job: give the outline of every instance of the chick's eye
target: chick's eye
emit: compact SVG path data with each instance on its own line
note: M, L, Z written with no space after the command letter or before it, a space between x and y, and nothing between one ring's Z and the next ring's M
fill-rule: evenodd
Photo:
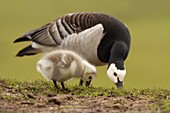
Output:
M89 77L90 81L92 78L90 75Z
M114 72L114 76L117 76L117 73Z

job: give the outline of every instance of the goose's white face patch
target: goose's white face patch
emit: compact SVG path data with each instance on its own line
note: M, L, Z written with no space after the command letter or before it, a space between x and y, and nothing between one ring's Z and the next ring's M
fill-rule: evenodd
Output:
M109 78L110 78L112 82L117 83L118 81L119 78L119 81L123 82L124 78L126 74L126 69L122 70L118 69L117 68L113 62L109 67L107 71L107 74Z

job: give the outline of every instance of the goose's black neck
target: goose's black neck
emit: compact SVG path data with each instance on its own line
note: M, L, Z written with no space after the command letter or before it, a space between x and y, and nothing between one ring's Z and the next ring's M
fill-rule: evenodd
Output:
M124 60L126 59L128 52L128 48L124 42L120 41L116 41L116 43L115 41L111 48L109 61L109 65L108 66L110 66L110 64L114 63L116 65L117 69L124 70Z

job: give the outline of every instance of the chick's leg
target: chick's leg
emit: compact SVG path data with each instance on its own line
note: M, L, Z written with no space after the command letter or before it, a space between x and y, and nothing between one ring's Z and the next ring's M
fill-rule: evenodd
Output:
M83 81L84 80L80 79L79 86L83 86Z
M56 89L60 89L59 88L55 80L53 80L53 83Z
M62 89L66 89L64 83L65 82L61 82Z

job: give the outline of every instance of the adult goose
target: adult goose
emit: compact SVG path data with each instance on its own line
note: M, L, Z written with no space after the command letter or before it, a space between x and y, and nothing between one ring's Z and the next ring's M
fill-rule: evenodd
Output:
M15 42L32 41L32 44L26 47L18 52L17 56L33 55L42 52L50 51L56 49L69 49L74 51L78 53L82 56L93 65L98 66L104 65L108 64L107 74L111 81L115 83L118 88L123 88L123 81L126 74L126 69L124 65L124 61L125 61L128 55L130 48L130 34L126 25L121 22L115 18L109 15L101 13L92 12L92 13L81 12L79 13L75 13L67 14L41 27L31 31L25 34L19 38L14 41Z

